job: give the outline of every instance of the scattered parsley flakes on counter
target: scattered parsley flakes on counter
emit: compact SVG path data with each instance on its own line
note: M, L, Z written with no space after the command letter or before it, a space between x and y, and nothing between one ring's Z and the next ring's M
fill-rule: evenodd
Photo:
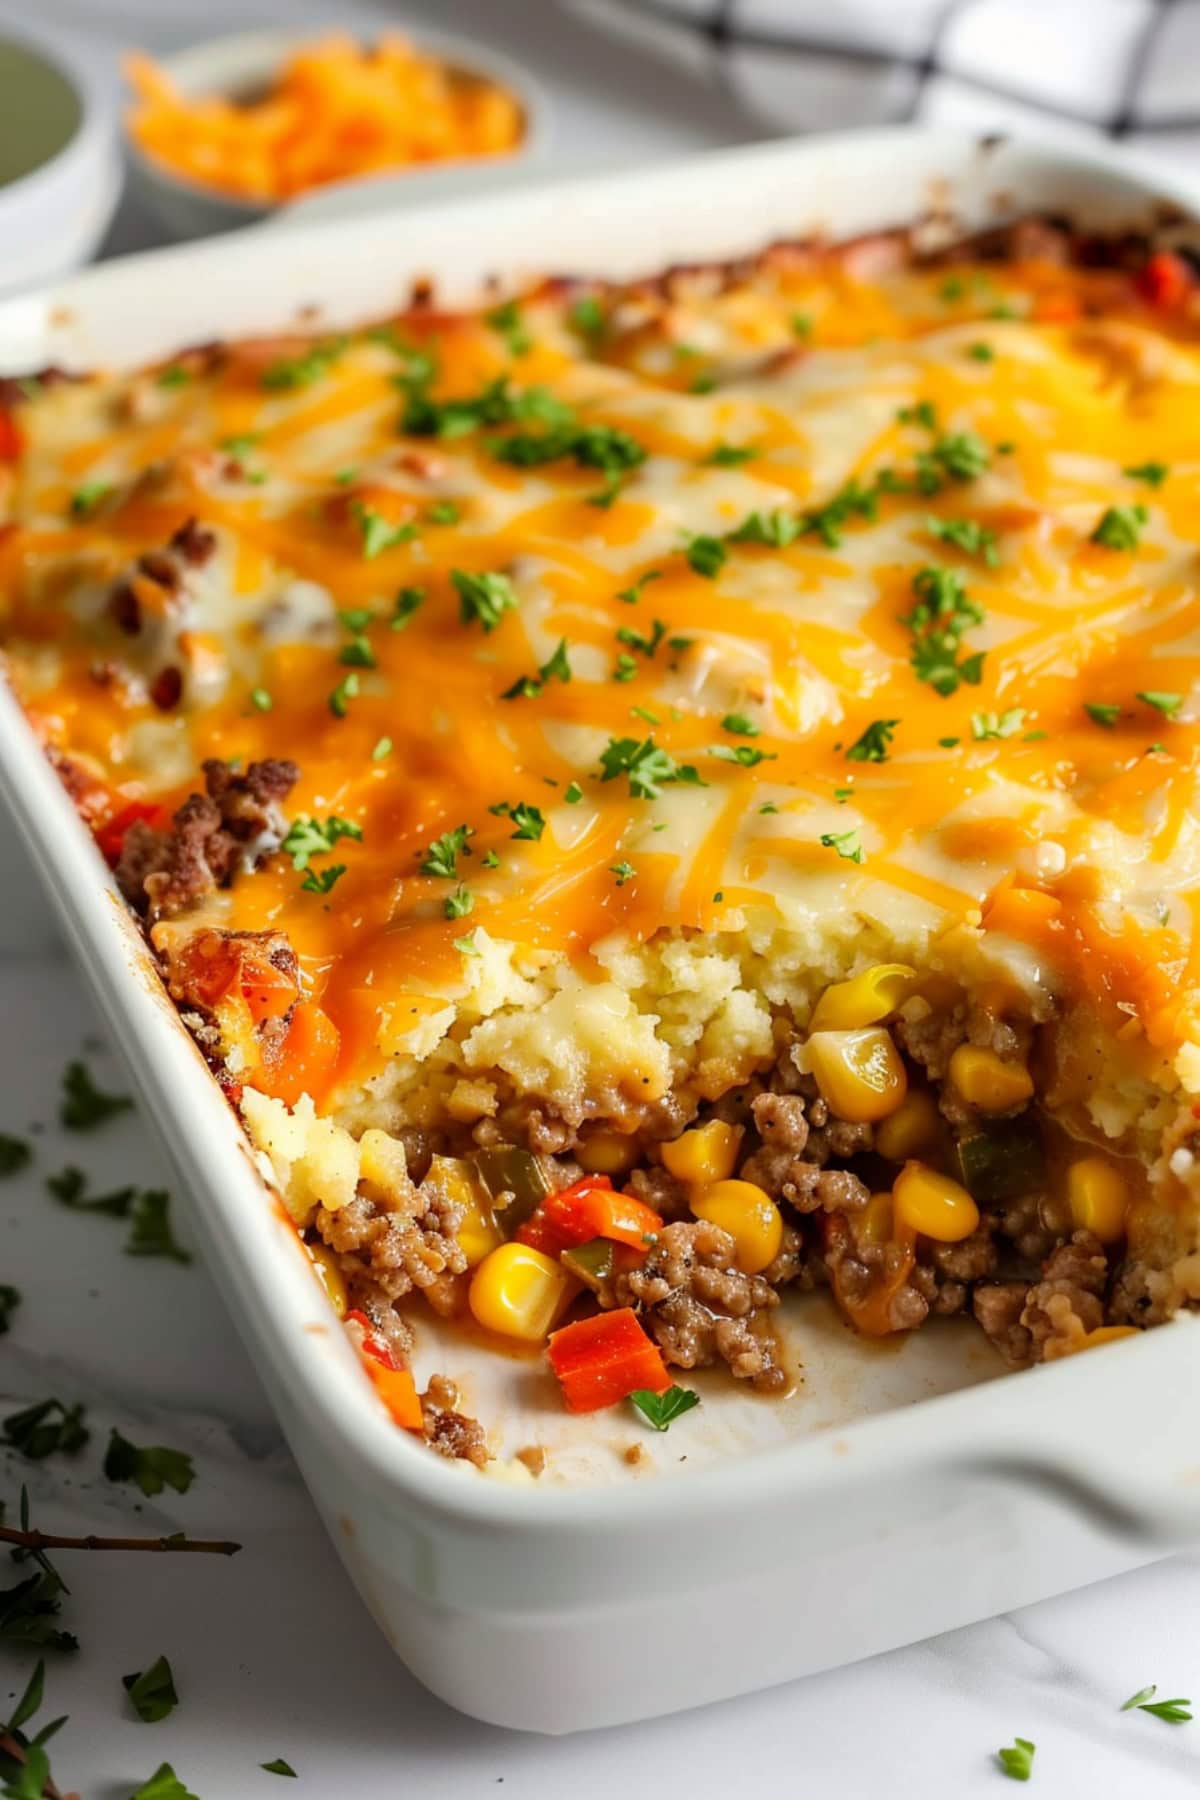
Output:
M1091 542L1113 550L1130 551L1137 549L1140 544L1142 530L1149 517L1147 506L1139 503L1128 506L1120 506L1107 508L1090 535Z
M999 1749L996 1753L999 1764L1004 1773L1013 1780L1030 1781L1036 1745L1031 1741L1017 1736L1012 1746Z
M506 611L517 609L518 603L517 596L508 577L498 572L472 572L455 569L451 573L451 581L459 597L461 623L466 624L479 623L487 634L497 627Z
M458 879L457 859L459 855L468 854L468 839L474 835L474 828L465 823L448 831L429 845L419 867L421 873L445 879Z
M10 1328L12 1314L20 1304L22 1297L19 1289L7 1283L0 1283L0 1335L6 1334Z
M871 722L846 752L847 759L852 761L881 763L887 760L890 746L896 728L901 722L897 719L880 719Z
M656 1393L650 1390L636 1390L630 1393L629 1398L634 1408L655 1431L666 1432L672 1422L700 1404L700 1394L677 1385L673 1385L662 1393Z
M4 1418L0 1427L4 1444L18 1451L29 1460L41 1460L53 1454L74 1454L87 1443L91 1434L84 1423L85 1407L81 1402L69 1407L55 1397L24 1408Z
M10 1177L28 1165L32 1158L32 1147L27 1141L7 1133L0 1132L0 1178Z
M819 840L822 847L834 849L839 857L861 865L865 860L865 852L861 844L857 827L842 833L823 833Z
M201 1800L178 1777L170 1764L165 1762L129 1797L129 1800Z
M124 1247L125 1255L165 1257L182 1265L190 1265L192 1255L175 1241L169 1219L170 1198L166 1190L154 1189L140 1191L133 1204L130 1235Z
M1159 691L1138 691L1136 697L1170 720L1175 718L1183 702L1182 694Z
M1139 1710L1146 1712L1165 1722L1175 1724L1192 1721L1191 1699L1179 1697L1159 1701L1154 1698L1157 1691L1156 1684L1151 1684L1141 1689L1122 1704L1120 1711Z
M114 1427L111 1431L103 1465L103 1473L108 1480L115 1483L135 1483L146 1497L156 1497L168 1486L181 1495L190 1489L196 1473L191 1455L162 1446L138 1447L128 1440Z
M1139 480L1155 488L1160 487L1171 471L1167 465L1151 460L1139 465L1126 466L1123 470L1124 474L1132 479Z
M55 1175L48 1176L45 1181L46 1190L61 1204L74 1210L96 1213L122 1219L128 1217L136 1192L132 1185L96 1196L89 1195L87 1178L79 1168L69 1164Z
M161 1654L146 1670L124 1675L122 1681L138 1718L145 1723L160 1722L180 1703L169 1661Z
M259 1765L262 1770L279 1776L297 1778L296 1772L284 1758L279 1757Z
M1115 703L1084 702L1084 710L1095 723L1106 729L1113 729L1120 715L1121 709L1120 705Z
M85 1064L79 1059L67 1064L62 1081L62 1098L59 1111L60 1122L67 1129L81 1132L95 1129L111 1118L133 1108L133 1100L129 1096L106 1093L96 1086Z

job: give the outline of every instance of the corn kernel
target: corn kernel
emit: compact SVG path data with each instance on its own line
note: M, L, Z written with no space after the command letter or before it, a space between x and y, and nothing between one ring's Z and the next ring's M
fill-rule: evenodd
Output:
M916 972L905 964L882 964L871 967L852 978L829 986L819 999L811 1020L810 1030L853 1030L877 1023L890 1015L907 995Z
M1124 1338L1139 1335L1138 1329L1131 1326L1110 1325L1098 1327L1086 1334L1075 1347L1080 1351L1089 1349Z
M741 1128L718 1120L712 1120L703 1126L686 1131L676 1140L661 1147L662 1160L669 1173L678 1179L689 1183L722 1181L731 1176L736 1165L738 1150L743 1133Z
M940 1117L934 1097L926 1089L914 1089L907 1092L899 1107L887 1118L880 1122L874 1135L873 1147L889 1161L901 1162L935 1147L940 1135Z
M1028 1102L1034 1091L1033 1079L1024 1064L1004 1061L991 1050L970 1044L962 1044L953 1052L948 1065L949 1078L964 1100L982 1112L999 1114L1015 1110Z
M503 1235L496 1224L490 1204L468 1165L460 1159L434 1156L429 1173L463 1212L454 1234L467 1259L468 1267L475 1267L494 1249L503 1242Z
M1089 1230L1104 1244L1116 1242L1125 1235L1125 1218L1129 1195L1127 1185L1119 1170L1099 1155L1079 1159L1071 1165L1067 1174L1067 1199L1073 1223L1077 1228Z
M959 1184L918 1161L909 1161L897 1178L893 1191L896 1218L919 1233L940 1242L953 1243L969 1237L979 1224L979 1210L971 1195Z
M324 1244L311 1244L306 1246L315 1273L328 1301L339 1319L343 1318L347 1310L347 1293L344 1278L331 1251Z
M577 1147L575 1157L584 1172L614 1176L628 1172L637 1160L639 1152L636 1140L628 1135L609 1131L595 1132Z
M764 1190L753 1183L736 1180L720 1180L700 1187L691 1195L690 1206L694 1215L718 1226L729 1233L735 1242L737 1267L746 1275L759 1273L775 1259L782 1245L783 1225L781 1214Z
M491 1251L475 1271L469 1291L470 1310L480 1325L499 1334L528 1342L542 1342L575 1286L558 1261L539 1251L513 1240Z
M824 1031L812 1034L806 1046L808 1063L823 1098L838 1117L855 1123L875 1122L892 1114L903 1101L908 1087L905 1066L888 1031L879 1027L853 1031Z

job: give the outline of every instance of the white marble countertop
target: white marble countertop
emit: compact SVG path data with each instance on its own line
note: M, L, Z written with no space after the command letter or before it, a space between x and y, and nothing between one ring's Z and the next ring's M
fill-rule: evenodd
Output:
M1200 1722L1176 1727L1116 1709L1136 1687L1200 1696L1200 1561L1183 1557L861 1665L672 1719L560 1741L515 1734L464 1719L428 1695L405 1673L359 1603L328 1544L221 1303L202 1267L125 1257L120 1223L66 1212L44 1193L44 1178L74 1160L105 1186L163 1183L163 1164L142 1123L126 1117L87 1139L66 1137L53 1122L63 1065L103 1035L63 957L16 950L0 905L0 1131L36 1132L34 1166L0 1187L0 1276L24 1294L0 1349L0 1409L52 1395L87 1404L93 1437L79 1458L0 1462L0 1494L12 1504L25 1480L38 1524L66 1531L175 1531L237 1538L245 1547L236 1560L60 1555L71 1590L62 1620L82 1641L79 1654L49 1656L46 1715L70 1714L53 1748L56 1780L92 1800L123 1800L165 1759L201 1800L245 1800L277 1792L259 1764L284 1756L313 1800L511 1794L526 1800L670 1791L713 1800L752 1783L759 1794L973 1800L1009 1792L992 1753L1017 1734L1038 1744L1033 1788L1061 1800L1194 1797L1200 1780ZM562 153L573 161L659 156L747 136L753 128L719 92L635 63L541 0L413 1L403 13L491 36L535 65L557 106ZM130 40L161 47L241 24L330 16L318 0L259 0L252 19L236 0L87 0L42 0L37 18L107 57ZM189 1493L146 1502L98 1474L110 1425L139 1443L165 1443L193 1454L198 1474ZM165 1722L144 1726L129 1712L119 1676L168 1655L182 1702ZM125 250L154 241L151 226L128 204L119 215L108 247ZM0 1668L0 1706L23 1685L30 1659L6 1652ZM389 17L384 4L337 8L340 19ZM28 18L27 0L0 0L0 23ZM101 1049L89 1052L95 1071L120 1086L120 1075Z

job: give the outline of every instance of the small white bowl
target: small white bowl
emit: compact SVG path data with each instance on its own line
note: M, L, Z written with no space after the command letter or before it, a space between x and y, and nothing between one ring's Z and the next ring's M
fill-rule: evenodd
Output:
M0 282L0 294L49 281L80 265L92 255L108 226L120 194L122 170L114 109L107 95L86 66L64 45L32 33L23 24L18 32L5 27L0 32ZM3 165L15 172L5 181Z
M525 132L518 149L502 157L463 157L321 185L286 203L248 201L179 174L140 148L127 127L125 135L137 192L175 239L205 236L287 213L288 208L323 196L323 212L336 211L339 195L352 196L371 183L387 182L389 205L471 188L482 170L495 172L523 170L544 151L548 136L548 107L544 93L523 68L503 54L464 38L422 31L412 36L417 48L463 74L495 83L515 96L524 114ZM247 98L267 88L291 52L319 35L311 28L240 33L203 42L163 59L160 66L185 96L220 94L230 98Z

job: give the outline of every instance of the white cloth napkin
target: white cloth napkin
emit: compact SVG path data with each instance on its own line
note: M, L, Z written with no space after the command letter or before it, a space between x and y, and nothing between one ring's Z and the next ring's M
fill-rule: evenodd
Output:
M1191 164L1200 180L1200 0L571 0L578 10L652 52L686 62L697 76L725 83L770 130L797 132L912 121L1071 139L1099 133L1119 138L1179 174Z

